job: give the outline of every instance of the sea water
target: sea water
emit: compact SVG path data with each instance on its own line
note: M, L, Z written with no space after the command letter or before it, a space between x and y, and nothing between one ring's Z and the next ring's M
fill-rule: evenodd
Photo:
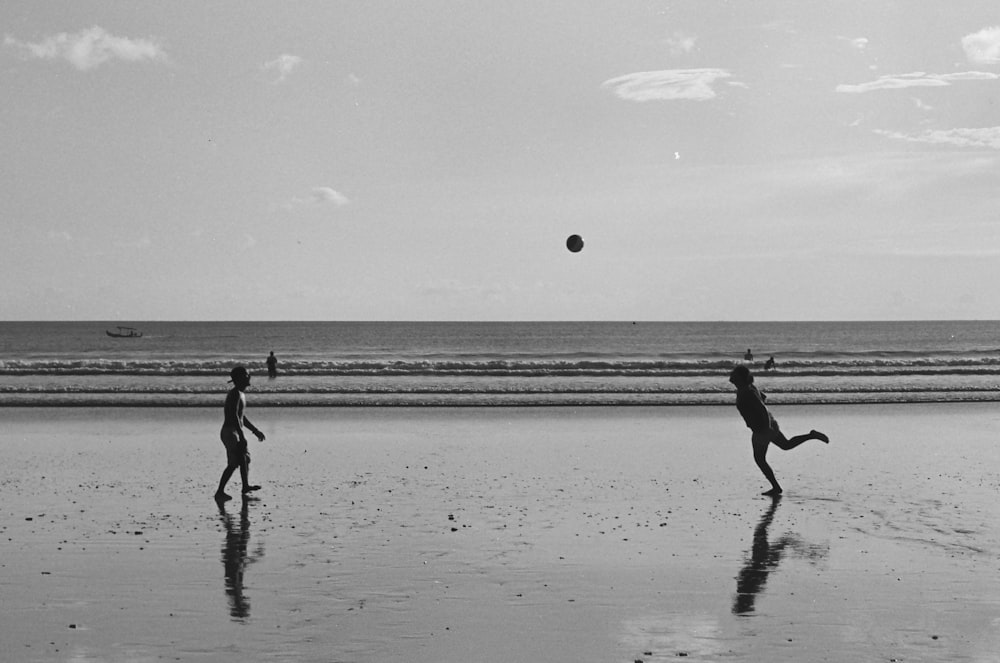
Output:
M603 405L732 404L729 370L740 362L749 364L771 404L1000 400L1000 321L814 322L622 322L0 322L0 405L218 406L232 365L246 365L254 376L248 395L255 406ZM123 323L139 329L142 337L116 339L105 332ZM278 377L269 380L264 362L272 350L278 359ZM764 362L773 355L776 368L765 371ZM755 358L743 359L749 348Z

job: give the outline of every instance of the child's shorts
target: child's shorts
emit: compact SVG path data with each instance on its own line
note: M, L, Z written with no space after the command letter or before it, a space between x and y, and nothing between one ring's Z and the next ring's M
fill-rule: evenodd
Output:
M250 456L248 452L246 441L240 441L238 430L233 427L223 427L220 432L220 437L226 449L227 455L227 464L234 465L244 462L250 463Z

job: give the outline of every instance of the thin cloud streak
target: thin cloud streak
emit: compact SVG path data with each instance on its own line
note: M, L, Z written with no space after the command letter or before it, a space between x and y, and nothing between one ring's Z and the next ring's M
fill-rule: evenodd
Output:
M631 73L605 81L601 87L611 90L620 99L635 102L681 100L703 101L712 99L718 96L711 85L717 80L731 77L730 73L724 69L707 68L703 69L691 69L652 71Z
M331 187L321 186L312 188L307 195L294 197L285 207L288 208L308 206L331 205L338 207L343 207L351 203L350 199L345 195Z
M884 130L875 130L875 133L895 140L919 143L941 144L954 145L964 147L980 147L1000 150L1000 126L995 127L977 128L961 128L938 130L931 130L916 134L909 134Z
M915 87L940 87L949 86L954 81L995 80L1000 77L996 74L985 72L963 72L951 74L928 74L924 72L916 72L907 74L882 76L874 81L858 84L842 84L835 87L835 92L859 94L877 90L900 89Z

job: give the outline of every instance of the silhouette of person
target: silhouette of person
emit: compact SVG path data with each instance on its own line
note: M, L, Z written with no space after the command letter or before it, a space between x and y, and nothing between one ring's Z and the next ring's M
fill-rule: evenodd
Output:
M220 514L225 530L225 535L221 551L224 568L224 578L225 592L229 601L231 618L238 621L246 621L250 615L250 603L244 592L244 571L248 565L263 556L263 546L260 544L252 556L247 553L250 536L250 524L248 512L248 500L243 499L238 525L234 520L233 516L227 512L223 502L218 503Z
M812 563L828 554L828 546L806 544L795 533L786 533L773 543L769 541L768 533L782 496L777 494L771 497L771 503L763 515L755 528L750 552L748 557L736 578L736 593L733 601L732 612L738 616L754 612L756 599L762 594L770 573L776 570L789 549L798 556L805 558Z
M775 367L775 361L773 356L772 356L765 362L764 366L764 370L773 370Z
M235 470L239 468L243 485L242 491L244 495L252 491L259 490L261 486L249 485L248 470L250 461L244 427L248 428L255 434L259 441L265 441L265 435L244 416L245 400L245 391L250 383L250 376L245 367L237 366L232 369L230 382L234 385L227 395L224 407L224 422L220 433L220 437L226 449L227 455L227 466L223 472L215 496L216 501L224 501L232 498L225 492L225 487Z
M785 548L794 542L793 537L782 537L776 544L771 544L768 539L768 529L772 522L781 498L780 493L772 496L771 504L755 528L749 557L737 576L737 586L732 610L734 614L746 614L754 611L756 598L762 593L771 571L777 568L785 553Z
M277 377L277 359L275 356L273 351L271 351L270 354L266 360L266 364L269 378L273 379Z
M828 444L829 438L823 433L813 430L806 434L795 436L789 439L783 434L777 422L768 410L765 404L766 397L753 385L754 380L750 370L744 365L739 365L732 370L729 380L736 388L736 405L746 424L751 429L754 459L759 468L771 485L771 489L762 494L767 495L781 494L782 489L766 459L768 446L772 443L784 450L790 450L811 439L816 439Z
M744 360L747 361L753 361L753 356L752 352L750 348L748 348L744 356Z

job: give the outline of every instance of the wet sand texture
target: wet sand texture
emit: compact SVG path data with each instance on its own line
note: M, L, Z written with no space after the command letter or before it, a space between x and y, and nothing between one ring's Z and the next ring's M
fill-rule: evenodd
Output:
M93 660L526 661L996 661L1000 646L998 413L993 405L774 407L788 434L819 428L833 440L768 455L786 493L777 503L758 494L768 486L752 463L749 435L734 408L334 409L257 408L250 415L269 437L263 444L252 441L251 481L263 485L259 500L216 506L211 497L224 464L217 411L202 409L6 409L0 482L0 579L3 602L0 636L7 661Z

